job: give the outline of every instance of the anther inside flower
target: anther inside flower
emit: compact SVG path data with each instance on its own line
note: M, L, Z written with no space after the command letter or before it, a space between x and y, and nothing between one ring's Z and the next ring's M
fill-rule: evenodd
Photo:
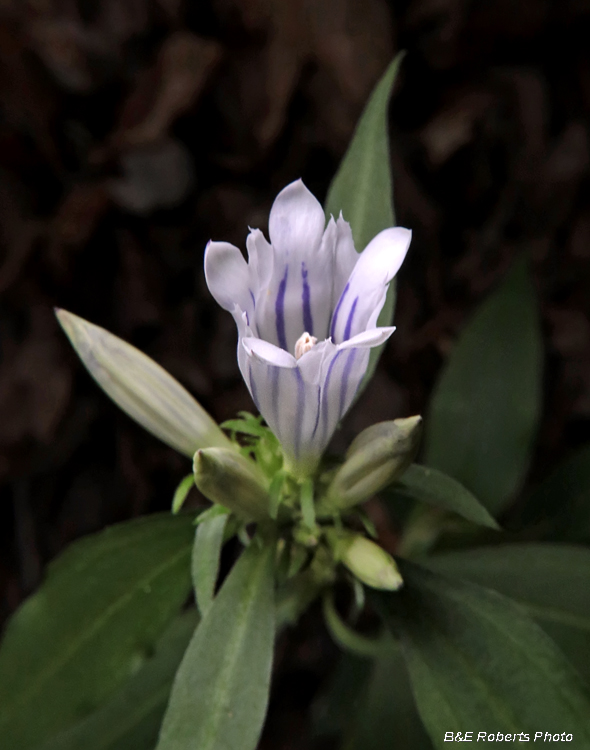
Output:
M296 473L305 474L314 470L339 421L349 408L367 369L370 349L383 343L394 332L394 327L377 327L377 320L385 301L388 287L403 261L411 239L411 232L399 226L381 231L360 254L356 253L350 227L341 215L336 221L332 217L326 227L322 206L299 179L282 190L274 201L269 218L270 244L258 229L251 230L247 238L248 263L237 247L225 242L209 242L205 256L205 274L210 291L221 306L232 313L238 328L238 364L255 404L281 443L289 467Z
M294 348L294 354L296 359L298 360L306 353L317 343L317 338L310 335L306 330L302 335L297 341Z

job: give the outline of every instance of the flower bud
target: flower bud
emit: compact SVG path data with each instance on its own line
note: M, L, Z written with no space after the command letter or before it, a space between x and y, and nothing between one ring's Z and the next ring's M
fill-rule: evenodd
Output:
M319 507L319 512L342 510L361 503L391 483L404 472L414 459L419 443L422 419L419 415L407 418L378 423L366 429L355 438L347 452L344 464L338 469L327 490L326 497Z
M262 472L254 462L231 449L219 448L207 448L196 452L193 466L196 485L203 495L212 502L222 505L248 520L260 520L269 516L269 504L268 483Z
M59 322L74 348L91 375L111 399L135 421L169 446L192 458L197 449L210 446L231 447L231 443L214 421L186 389L159 365L136 348L102 328L62 309L55 310Z
M399 589L403 584L403 580L393 557L377 544L363 536L349 532L334 532L328 536L328 542L332 548L335 559L346 567L363 583L372 588L393 591Z

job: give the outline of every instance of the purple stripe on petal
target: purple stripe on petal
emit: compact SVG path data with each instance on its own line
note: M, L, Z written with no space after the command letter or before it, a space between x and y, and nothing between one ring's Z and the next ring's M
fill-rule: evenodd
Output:
M348 388L348 383L352 367L356 354L356 350L352 349L349 354L345 364L340 385L340 393L339 416L340 419L343 415L345 410L346 396Z
M279 346L286 351L287 347L285 328L284 303L288 273L288 265L285 269L285 273L279 285L278 292L275 304L276 327Z
M321 411L321 394L322 392L320 387L317 388L317 393L316 418L314 426L311 437L312 439L314 438L319 424Z
M251 298L253 305L254 310L256 306L256 302L254 294L251 289L249 290Z
M327 395L329 390L331 375L334 367L342 352L337 352L330 364L322 390L322 438L324 439L328 430L328 400Z
M349 283L347 283L343 291L335 309L333 314L332 319L330 330L330 334L333 341L334 339L335 329L339 312L345 296L349 288Z
M313 322L311 310L310 291L309 285L307 280L308 276L308 271L304 262L303 261L301 270L302 274L303 288L302 293L303 315L304 331L310 333L308 334L313 335Z
M343 341L347 341L350 337L350 334L355 311L358 301L359 297L356 297L351 308L347 321L344 334Z

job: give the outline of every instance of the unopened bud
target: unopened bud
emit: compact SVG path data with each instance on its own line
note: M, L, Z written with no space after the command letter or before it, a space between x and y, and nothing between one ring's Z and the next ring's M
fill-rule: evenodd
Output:
M88 371L111 399L133 419L158 438L180 452L192 458L196 449L213 446L231 448L231 443L214 421L185 388L159 365L134 347L102 328L64 310L57 309L56 314L60 324Z
M268 484L262 472L254 462L231 449L219 448L207 448L196 452L193 466L196 486L209 501L225 506L246 520L261 520L269 516L269 503Z
M326 497L319 507L319 512L342 510L361 503L390 484L405 471L415 457L420 440L422 418L417 416L378 423L361 432L353 442L348 450L344 464L338 469L327 490Z
M363 536L349 532L335 532L327 537L335 559L346 567L363 583L372 588L393 591L399 589L403 584L403 580L393 557L377 544Z

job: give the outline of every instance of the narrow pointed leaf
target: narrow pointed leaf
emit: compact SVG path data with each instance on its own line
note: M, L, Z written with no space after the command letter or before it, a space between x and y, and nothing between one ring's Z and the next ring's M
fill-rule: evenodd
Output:
M198 628L188 648L177 674L156 750L254 750L259 738L267 708L275 630L274 577L273 570L274 544L261 548L253 541L235 565Z
M326 200L325 210L328 217L332 215L337 218L342 210L344 219L350 223L356 249L360 252L381 231L395 224L393 204L393 184L389 146L388 107L392 89L403 57L401 52L390 64L374 89L358 123L350 145L330 186ZM386 300L378 321L379 326L391 326L395 302L395 280L390 285ZM366 375L359 389L359 394L373 374L383 347L372 348Z
M542 343L535 292L525 262L522 258L515 265L501 286L480 308L462 333L453 350L435 389L428 417L425 421L425 463L452 476L473 492L492 513L500 512L521 486L528 466L541 408L542 363Z
M460 578L495 590L520 602L561 647L584 677L590 681L590 550L585 547L561 544L532 543L528 544L507 544L438 554L422 562L436 572Z
M197 606L201 616L205 616L213 601L215 588L219 572L219 565L221 549L223 544L225 527L229 516L225 513L203 521L199 524L196 530L192 559L192 576Z
M492 528L499 529L498 524L481 503L459 482L440 471L417 464L412 464L391 488L393 495L402 495L457 514L474 523Z
M41 750L152 750L156 744L161 723L166 707L174 676L198 621L197 613L194 609L180 616L166 631L156 646L155 654L145 664L112 698L97 711L44 745Z
M185 388L159 365L134 347L102 328L64 310L57 310L56 314L61 325L77 353L92 376L111 399L135 421L169 446L192 458L197 449L209 447L231 447L231 443L214 421Z
M12 750L28 750L97 709L144 663L164 628L178 612L190 591L190 555L193 533L191 518L166 514L149 517L121 524L76 542L56 561L50 565L48 577L39 590L24 603L9 623L0 650L0 738Z
M190 491L194 486L194 477L192 473L183 478L177 487L174 493L171 509L173 514L177 514L181 509Z
M328 217L332 214L336 219L342 211L345 220L350 223L357 251L361 252L373 237L383 230L394 225L393 193L389 146L388 107L392 89L403 57L403 52L392 61L375 87L358 123L349 147L330 186L326 200L325 210Z
M590 741L590 703L587 692L580 678L554 643L527 615L520 605L492 591L434 574L408 562L399 561L406 586L394 596L374 596L393 630L400 639L418 708L435 748L445 748L445 732L477 731L533 734L541 728L551 733L572 732L578 747L585 747Z

